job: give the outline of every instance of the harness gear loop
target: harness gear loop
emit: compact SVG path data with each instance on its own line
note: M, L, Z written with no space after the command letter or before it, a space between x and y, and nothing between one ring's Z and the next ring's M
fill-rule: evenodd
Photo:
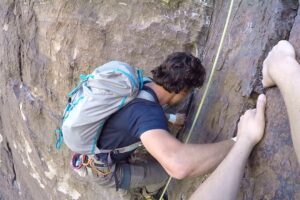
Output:
M95 158L89 158L87 163L83 163L83 166L89 167L91 168L93 173L97 175L105 176L111 173L110 167L108 165L108 171L106 172L104 172L96 168L98 167L95 166L94 159Z
M196 124L198 118L202 109L208 93L208 91L211 85L213 76L216 70L216 66L218 61L221 50L223 46L224 40L227 30L229 22L230 17L231 15L234 2L234 0L231 0L230 3L226 20L223 30L220 42L218 48L216 56L213 63L213 67L212 67L208 82L203 95L201 99L201 101L199 105L194 119L187 137L184 143L187 143L189 140L192 132ZM163 197L172 179L169 175L169 178L159 199L159 200L163 200Z
M77 169L81 169L82 167L89 168L92 170L93 174L98 175L105 176L111 173L111 167L107 164L105 164L105 168L107 168L107 170L102 170L98 169L95 163L95 158L93 156L89 158L87 155L74 154L72 157L73 162L72 166ZM80 159L78 164L77 162L77 160ZM99 167L101 167L100 165Z

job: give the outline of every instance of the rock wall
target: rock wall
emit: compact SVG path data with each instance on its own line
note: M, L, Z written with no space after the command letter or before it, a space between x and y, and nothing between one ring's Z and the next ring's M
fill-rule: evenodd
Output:
M87 1L25 0L3 0L0 4L0 43L2 47L0 51L0 156L0 199L120 199L120 194L91 183L79 182L74 178L69 166L70 153L65 146L61 151L55 151L54 144L53 131L57 126L66 101L66 95L76 84L81 73L90 73L96 66L115 59L124 61L144 69L146 74L169 54L175 51L189 51L200 57L209 72L218 46L229 6L228 1L196 0L172 0L168 1L154 0L141 1L135 0L112 1L94 0ZM245 110L254 106L255 98L263 90L260 83L262 62L270 48L280 39L290 39L300 54L299 36L300 24L299 2L278 0L270 2L256 0L252 1L236 0L224 46L215 77L203 111L194 130L191 142L198 143L219 141L230 137L235 134L237 121ZM293 149L285 107L278 89L274 88L266 91L268 97L266 134L263 140L255 149L251 156L244 176L239 199L300 199L300 172ZM187 199L191 193L200 183L202 178L172 183L170 199ZM202 95L202 90L198 90L192 110L196 109ZM190 126L194 113L189 116L187 128Z
M261 77L262 62L271 48L281 39L289 39L296 48L299 56L299 28L300 24L299 15L296 17L299 4L297 1L274 1L270 2L262 1L235 1L234 9L226 39L215 77L203 110L193 135L192 142L199 143L216 142L235 135L239 116L246 110L254 107L256 98L259 93L266 92L267 98L267 121L265 135L262 141L256 147L251 155L245 171L238 199L244 199L248 200L257 199L300 199L300 172L296 156L293 149L286 109L282 97L278 89L274 88L263 91L261 83ZM223 1L215 4L212 25L209 32L210 34L204 51L205 55L203 61L206 66L210 66L216 52L218 43L215 41L220 41L220 36L229 5L229 3ZM179 193L174 195L171 199L186 199L204 179L201 177L195 180L188 180L175 184L175 190L181 188ZM199 101L202 97L200 90L198 97Z

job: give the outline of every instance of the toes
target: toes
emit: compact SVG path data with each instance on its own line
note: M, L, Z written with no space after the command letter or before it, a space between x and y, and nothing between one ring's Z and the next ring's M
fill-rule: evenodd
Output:
M287 40L281 40L278 42L278 46L291 45Z
M280 40L276 46L275 46L277 50L281 52L279 53L283 53L290 56L295 57L295 52L294 48L291 44L291 43L285 40L281 40L281 42Z

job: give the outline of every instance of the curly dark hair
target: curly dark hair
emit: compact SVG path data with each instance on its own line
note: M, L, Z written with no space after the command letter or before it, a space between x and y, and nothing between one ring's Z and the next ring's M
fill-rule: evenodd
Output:
M160 65L152 70L153 80L155 83L161 86L170 93L175 92L176 94L185 89L189 89L202 86L204 82L206 74L205 70L201 63L201 61L190 53L184 52L176 52L169 55L165 61Z

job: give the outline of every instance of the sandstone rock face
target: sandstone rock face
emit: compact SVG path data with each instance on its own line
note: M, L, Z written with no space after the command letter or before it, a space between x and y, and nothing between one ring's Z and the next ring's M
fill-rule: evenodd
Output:
M261 82L261 74L262 62L273 45L281 39L290 39L299 54L299 14L296 18L298 2L294 1L287 2L281 1L273 1L269 3L262 1L236 1L228 32L216 74L202 113L198 120L197 128L193 134L192 142L199 143L214 142L229 138L235 134L239 116L247 109L254 107L257 94L263 92ZM277 88L273 88L266 91L268 101L266 114L267 120L265 135L262 141L254 150L251 155L246 169L238 199L299 199L300 185L299 186L300 172L296 156L293 150L286 110L281 94ZM203 60L206 66L210 66L216 51L217 41L219 41L224 22L229 5L223 2L215 5L213 18L209 37L204 51L205 55ZM181 192L172 198L176 199L185 198L196 188L191 188L191 184L196 187L202 179L184 181L174 187L181 188ZM198 98L201 99L201 91Z
M154 0L140 1L136 0L112 1L93 0L89 1L17 0L5 0L0 2L0 42L1 46L0 53L0 99L0 199L121 199L120 194L113 189L106 189L88 182L79 182L73 175L69 166L70 151L64 146L61 151L55 151L53 134L61 115L66 102L66 95L76 84L81 73L89 73L97 66L111 60L121 60L144 69L146 74L170 53L176 51L190 51L201 58L208 71L210 71L225 21L229 5L228 1L172 0L168 1ZM246 109L254 107L257 94L263 92L260 82L262 62L273 45L281 39L290 39L300 56L300 21L299 2L278 0L272 2L236 0L221 56L218 63L218 68L203 111L199 118L191 139L193 143L215 142L234 136L239 117ZM266 133L264 139L254 150L249 160L242 183L239 199L300 199L300 169L294 154L287 116L283 100L277 87L266 91L268 100ZM202 178L172 183L170 199L187 199L200 183ZM190 126L196 109L202 96L201 88L197 93L188 119L187 130Z

